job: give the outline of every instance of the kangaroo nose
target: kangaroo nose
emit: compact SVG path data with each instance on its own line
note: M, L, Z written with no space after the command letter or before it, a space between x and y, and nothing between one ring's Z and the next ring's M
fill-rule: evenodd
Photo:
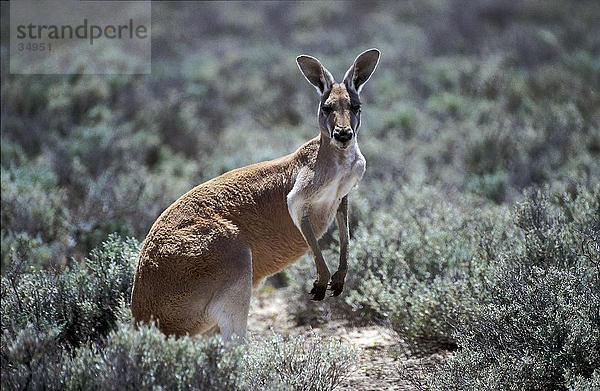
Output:
M351 128L346 128L344 129L335 129L333 133L333 136L336 141L342 142L346 142L352 139L353 136L353 132Z

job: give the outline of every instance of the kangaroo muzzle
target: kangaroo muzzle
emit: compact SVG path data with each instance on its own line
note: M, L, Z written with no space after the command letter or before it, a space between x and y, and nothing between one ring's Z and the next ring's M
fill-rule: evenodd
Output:
M343 129L334 129L333 136L333 138L337 141L341 143L345 143L349 141L353 138L354 134L353 130L350 128L347 128Z

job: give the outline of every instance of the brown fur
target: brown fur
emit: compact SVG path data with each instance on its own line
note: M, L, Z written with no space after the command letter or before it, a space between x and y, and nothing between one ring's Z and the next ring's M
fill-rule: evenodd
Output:
M141 252L132 295L132 311L137 321L158 320L163 329L167 318L179 310L196 312L199 308L187 308L183 302L194 303L189 297L195 295L194 276L201 278L208 275L217 278L224 269L219 255L227 250L227 246L239 240L248 245L252 252L252 279L255 286L264 278L281 270L304 254L309 249L301 233L290 218L286 197L293 187L297 171L304 166L315 164L320 142L318 137L306 143L292 154L275 160L259 163L231 171L197 186L184 195L163 212L154 224L144 242ZM327 227L320 227L319 231L324 231Z

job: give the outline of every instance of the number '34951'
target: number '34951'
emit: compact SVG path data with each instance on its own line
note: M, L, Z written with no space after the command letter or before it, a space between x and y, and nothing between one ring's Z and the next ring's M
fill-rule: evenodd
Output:
M18 43L17 47L18 51L52 51L52 47L51 43Z

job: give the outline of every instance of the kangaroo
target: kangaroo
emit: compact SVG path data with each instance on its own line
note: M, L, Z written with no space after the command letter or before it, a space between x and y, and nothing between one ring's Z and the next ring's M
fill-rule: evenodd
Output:
M197 186L181 197L165 210L152 226L143 244L134 281L131 302L132 313L136 322L155 321L163 333L176 336L200 334L219 330L226 341L234 334L242 337L246 335L247 320L252 290L266 277L280 271L311 249L317 272L317 278L310 293L315 301L324 299L329 283L333 296L341 295L348 268L348 192L361 180L367 165L357 143L361 109L360 92L376 68L380 55L379 49L370 49L360 54L345 74L342 83L336 83L331 73L314 57L302 55L296 59L300 71L320 94L317 118L321 134L307 142L290 155L233 170ZM317 242L335 219L339 229L340 254L338 270L331 276Z

